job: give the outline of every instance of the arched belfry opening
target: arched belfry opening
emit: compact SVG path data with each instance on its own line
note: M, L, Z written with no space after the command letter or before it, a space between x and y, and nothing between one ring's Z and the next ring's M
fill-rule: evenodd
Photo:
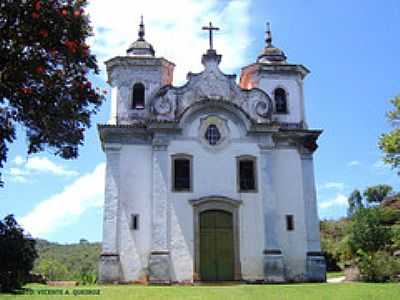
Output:
M144 109L145 105L145 86L141 83L135 83L132 90L132 109Z
M282 88L276 88L274 92L274 97L275 103L276 113L286 114L287 112L287 98L286 91Z

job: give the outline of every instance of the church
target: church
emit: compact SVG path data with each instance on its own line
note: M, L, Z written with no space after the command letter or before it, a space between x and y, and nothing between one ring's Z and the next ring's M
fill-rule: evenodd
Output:
M325 260L321 251L314 173L313 156L321 130L310 129L306 122L304 91L304 79L310 71L304 65L288 63L284 52L272 44L271 29L267 26L265 47L254 61L241 69L240 80L233 74L225 74L219 67L222 57L213 46L213 34L218 28L211 25L202 28L209 33L209 47L201 58L204 69L199 73L188 73L184 86L172 86L175 63L156 56L154 47L145 38L145 29L142 19L137 38L127 50L126 55L114 57L106 62L108 82L111 87L111 118L109 123L98 125L102 148L106 156L106 171L102 250L99 265L99 281L104 282L144 282L163 284L226 281L239 281L252 283L321 282L326 280Z

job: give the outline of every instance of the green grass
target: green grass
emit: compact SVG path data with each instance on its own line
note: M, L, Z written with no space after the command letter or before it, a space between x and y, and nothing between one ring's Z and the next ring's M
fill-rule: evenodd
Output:
M345 276L344 272L342 271L338 271L340 272L327 272L327 278L333 278L338 277Z
M327 300L366 299L370 300L381 299L387 300L396 299L400 299L400 284L393 283L389 284L351 283L342 283L338 284L305 284L271 285L247 285L243 284L231 285L181 286L172 286L168 287L152 286L123 285L97 286L87 287L93 289L100 289L100 296L50 296L38 295L38 290L67 290L64 288L50 288L46 286L34 285L28 286L33 288L35 295L0 295L0 299L23 299L27 300L64 299L92 299L101 300L105 299L116 300L133 299L148 300L157 299L168 300L172 299L185 300L227 300L246 299L253 300L264 299L262 300L308 299L312 300L316 299ZM66 288L72 294L73 290L82 289Z

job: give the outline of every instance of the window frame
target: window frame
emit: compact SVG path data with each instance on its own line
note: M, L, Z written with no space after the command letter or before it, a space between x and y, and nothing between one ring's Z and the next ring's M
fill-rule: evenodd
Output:
M240 193L258 193L258 172L257 161L257 157L252 155L243 155L236 157L236 164L237 192ZM240 162L242 161L252 161L253 163L253 167L254 185L254 189L244 190L241 189L240 180Z
M279 86L275 88L273 92L274 96L274 104L275 108L274 110L275 114L285 115L289 114L288 101L288 92L283 87ZM279 111L279 113L277 109L276 92L278 90L282 90L284 92L285 110L284 112Z
M131 95L130 100L131 98L131 104L130 106L132 110L144 110L146 105L146 96L145 98L146 93L146 89L145 85L141 82L135 82L132 87L131 90ZM142 86L143 88L143 107L138 107L135 105L135 101L134 96L135 86Z
M171 155L171 190L172 192L181 193L189 193L193 192L193 156L189 154L179 153L181 154L177 154ZM180 159L185 159L189 161L189 177L190 175L189 182L189 189L176 189L175 186L175 160L179 160Z

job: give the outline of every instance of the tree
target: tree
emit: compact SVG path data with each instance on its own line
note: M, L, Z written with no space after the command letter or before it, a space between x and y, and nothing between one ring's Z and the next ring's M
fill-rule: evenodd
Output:
M369 187L365 190L363 194L366 199L367 203L381 203L385 198L387 196L394 190L391 186L384 184L380 184L373 186Z
M391 100L391 102L394 106L394 110L387 112L387 117L392 126L394 127L393 130L381 136L379 141L379 145L380 149L384 152L385 156L384 157L384 162L388 164L392 165L393 168L400 168L400 95Z
M378 207L373 207L371 208L361 208L355 212L352 218L353 223L351 227L351 233L349 237L349 244L353 255L357 255L360 250L366 253L373 253L386 248L391 242L391 231L389 227L384 225L382 208Z
M88 0L15 0L1 2L0 17L0 169L5 165L9 144L15 141L17 123L26 130L28 154L36 153L48 148L56 155L66 159L77 158L78 148L83 142L84 132L90 125L90 116L96 112L105 98L98 89L93 88L88 78L89 73L99 74L95 56L91 52L86 40L92 33L88 17L84 10Z
M34 261L37 257L37 253L35 247L35 240L28 235L25 235L22 228L17 223L13 216L8 214L0 224L0 291L12 291L20 288L25 282L29 273L33 268Z
M66 266L61 261L54 259L43 259L39 261L39 263L36 268L35 267L36 271L43 275L48 280L54 281L55 280L65 280L68 274L68 270Z
M365 207L364 206L362 202L362 197L360 191L356 189L351 194L348 199L348 203L349 205L347 213L350 218L355 212L361 208Z

